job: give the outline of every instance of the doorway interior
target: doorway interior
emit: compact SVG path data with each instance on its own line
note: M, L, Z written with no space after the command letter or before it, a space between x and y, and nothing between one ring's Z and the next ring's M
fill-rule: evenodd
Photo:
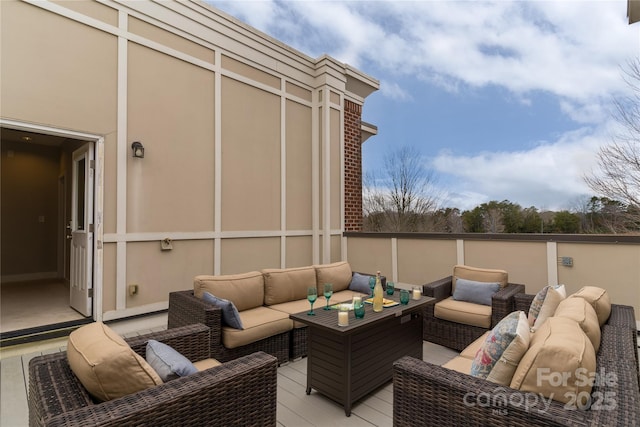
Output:
M74 323L85 323L92 320L92 313L82 308L78 311L71 304L71 285L74 232L77 228L78 221L74 222L74 213L81 212L86 224L93 222L83 208L78 209L77 200L86 200L94 190L78 184L77 163L74 158L74 152L92 153L94 143L76 139L2 127L0 131L1 173L0 228L0 334L5 338L53 330ZM89 264L88 274L94 271Z

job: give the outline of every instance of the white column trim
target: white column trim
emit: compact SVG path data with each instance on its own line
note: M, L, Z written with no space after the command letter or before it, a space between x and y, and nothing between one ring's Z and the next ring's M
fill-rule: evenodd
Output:
M281 107L280 111L281 115L280 120L281 135L280 148L280 161L281 165L280 172L280 182L281 186L280 191L280 207L281 211L280 220L280 228L282 233L280 241L280 262L281 268L286 268L286 241L287 215L287 166L286 161L287 157L286 146L286 111L286 81L281 78L281 86L280 101Z
M456 242L456 250L457 264L463 265L465 264L464 247L464 240L462 239L457 239Z
M99 138L94 145L94 156L95 160L94 177L94 184L95 188L94 199L94 244L93 267L94 271L93 290L93 313L95 321L102 321L103 317L103 313L104 259L104 254L103 250L104 244L104 221L103 223L104 200L104 138Z
M214 172L214 233L218 235L214 239L214 250L213 269L215 275L221 275L221 241L220 234L222 231L222 223L221 219L222 209L222 104L222 76L219 69L214 72ZM222 60L222 56L219 50L215 50L215 64L220 64Z
M127 157L129 152L128 141L127 105L128 79L127 71L128 41L126 37L118 36L118 60L117 71L118 75L117 88L117 116L116 179L116 196L117 200L116 215L116 233L125 235L127 231ZM116 310L122 310L126 308L126 273L127 269L126 242L118 242L116 246ZM120 9L118 17L121 33L126 33L128 29L128 14Z
M558 265L557 246L557 242L547 242L547 272L548 276L547 277L548 285L558 285Z
M331 260L331 136L330 132L331 128L330 114L331 108L329 100L330 96L330 91L327 85L323 86L322 117L323 115L322 126L323 130L322 135L322 176L323 180L322 193L323 204L322 208L323 212L323 222L322 226L323 246L322 263L329 263Z
M399 281L398 276L398 238L391 238L391 251L392 271L391 273L392 281L397 282Z
M313 90L312 95L312 139L311 143L312 147L311 157L312 193L312 264L320 264L320 250L319 252L320 238L319 232L320 224L320 167L319 163L320 159L320 155L319 151L320 147L319 131L320 127L319 120L319 96L320 90Z

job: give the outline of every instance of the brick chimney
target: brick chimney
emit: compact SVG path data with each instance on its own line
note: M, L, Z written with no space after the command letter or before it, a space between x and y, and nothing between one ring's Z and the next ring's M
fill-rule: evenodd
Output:
M344 213L345 231L361 231L363 223L362 208L362 155L361 146L362 142L361 131L361 126L362 106L348 100L344 100L344 142L345 174L344 178L345 182L345 211Z

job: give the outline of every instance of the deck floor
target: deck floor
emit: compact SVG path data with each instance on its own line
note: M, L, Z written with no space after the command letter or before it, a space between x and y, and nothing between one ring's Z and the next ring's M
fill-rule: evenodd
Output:
M306 395L306 357L284 365L278 368L277 422L279 426L294 427L317 426L392 426L393 384L389 383L363 399L355 403L350 417L345 416L343 407L314 391L310 395ZM0 427L20 427L28 425L27 389L28 385L28 364L30 359L36 356L66 350L66 338L9 347L0 351ZM128 337L165 329L166 325L166 314L109 325L122 336ZM458 354L452 350L424 341L424 360L441 365Z

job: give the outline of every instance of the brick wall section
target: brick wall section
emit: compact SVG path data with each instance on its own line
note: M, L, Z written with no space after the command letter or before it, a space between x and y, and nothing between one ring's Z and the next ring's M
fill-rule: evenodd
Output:
M348 100L344 100L344 127L345 189L345 231L362 231L363 220L362 211L362 162L361 139L361 126L362 106Z

